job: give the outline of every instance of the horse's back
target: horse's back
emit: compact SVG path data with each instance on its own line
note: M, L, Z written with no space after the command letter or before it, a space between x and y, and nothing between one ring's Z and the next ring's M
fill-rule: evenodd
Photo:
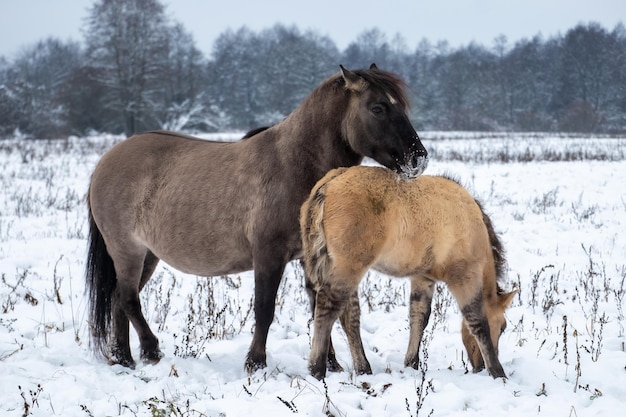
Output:
M134 136L119 143L103 156L93 173L88 198L93 217L112 251L127 252L140 251L146 248L171 265L185 272L209 275L252 269L250 247L247 243L246 228L249 223L250 199L254 198L254 192L250 191L250 180L237 179L232 170L241 153L235 143L210 142L181 135L152 132ZM213 244L217 240L221 241L220 245Z
M112 206L118 206L127 210L140 209L142 202L150 206L152 197L165 186L169 188L181 187L191 189L204 186L198 181L198 176L210 175L209 172L219 170L229 156L223 154L229 144L205 142L189 137L151 132L133 136L117 144L103 155L92 174L89 195L89 201L95 216L99 210L108 210Z

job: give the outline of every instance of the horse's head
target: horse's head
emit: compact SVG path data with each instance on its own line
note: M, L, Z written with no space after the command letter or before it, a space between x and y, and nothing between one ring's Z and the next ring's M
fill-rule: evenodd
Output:
M427 152L420 140L407 115L408 101L404 93L405 85L398 77L391 73L379 70L373 63L369 70L350 71L340 66L345 86L351 97L347 115L343 123L343 133L352 149L361 155L369 157L387 167L405 175L414 176L421 174L427 164Z
M515 291L504 293L498 290L497 299L492 302L485 302L484 306L487 316L489 324L491 339L496 353L498 353L498 347L499 339L506 327L506 319L504 313L513 300L513 297L518 293ZM474 372L479 372L485 368L484 361L477 342L474 336L470 332L464 320L462 326L462 339L469 357Z

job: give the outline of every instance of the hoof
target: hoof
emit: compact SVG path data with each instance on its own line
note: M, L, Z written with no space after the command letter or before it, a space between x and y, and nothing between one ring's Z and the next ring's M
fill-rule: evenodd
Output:
M134 370L136 366L136 365L135 361L131 358L120 359L120 358L109 357L108 360L108 364L112 366L113 365L120 365Z
M338 363L336 359L332 358L334 359L329 358L328 360L327 367L328 371L333 372L343 372L344 370L342 366Z
M494 379L498 378L502 378L506 379L507 378L506 374L502 368L501 366L497 366L490 369L489 368L489 373Z
M367 367L363 367L361 368L355 369L355 373L358 375L371 375L372 373L371 367L368 365Z
M266 361L265 359L261 359L255 360L249 357L248 357L245 362L244 367L245 371L249 374L252 374L261 369L267 368L266 367Z
M144 364L151 364L153 365L159 363L159 362L164 355L159 349L153 351L143 352L141 354L141 359Z
M473 373L479 373L485 369L485 366L481 364L482 365L478 365L474 367L473 368Z
M129 349L125 349L121 348L116 345L111 344L108 349L108 353L106 355L109 365L120 365L131 369L135 369L136 364L132 357Z
M310 374L317 379L320 380L324 379L326 375L326 367L324 362L323 366L319 366L318 364L310 364L309 367Z
M410 367L416 370L420 369L419 368L419 360L417 359L413 359L411 360L405 361L405 364L404 362L405 367Z

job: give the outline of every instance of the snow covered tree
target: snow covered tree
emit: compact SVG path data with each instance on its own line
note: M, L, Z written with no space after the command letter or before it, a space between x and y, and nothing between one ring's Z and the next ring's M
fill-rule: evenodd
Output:
M127 135L131 135L141 130L159 127L153 116L156 99L160 92L158 81L162 71L167 65L169 51L168 44L169 27L163 4L156 0L99 0L90 8L86 32L86 43L90 66L94 68L99 82L105 86L105 105L118 114L118 119L110 128L115 131L121 130Z
M82 60L82 52L78 43L72 42L65 43L55 38L49 38L26 47L19 53L13 64L6 69L0 99L9 109L10 119L4 127L6 133L17 131L28 136L39 138L46 138L69 135L71 129L66 120L67 109L61 95L63 88L76 70L80 67Z
M611 91L614 87L611 78L613 67L612 56L615 52L615 41L607 31L598 24L593 23L586 26L580 25L568 31L564 39L561 54L560 89L559 100L562 109L561 128L565 130L576 130L595 131L599 126L601 119L601 114L607 110L608 103L611 97Z
M212 106L217 114L228 115L227 119L221 116L222 123L231 128L246 129L276 123L289 114L312 89L324 78L338 70L338 51L330 39L318 36L313 32L300 33L297 28L277 25L260 33L253 32L244 26L235 32L229 30L220 35L214 45L209 77L211 84L208 91Z
M206 130L207 109L202 100L207 81L206 72L206 62L204 56L196 47L192 36L180 24L176 24L169 30L168 48L169 54L159 77L160 93L157 101L162 104L155 108L154 113L160 128L176 131L186 129Z

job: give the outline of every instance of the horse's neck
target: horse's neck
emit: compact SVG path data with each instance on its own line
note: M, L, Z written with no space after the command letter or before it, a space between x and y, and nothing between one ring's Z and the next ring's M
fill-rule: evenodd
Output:
M328 108L312 102L305 102L282 122L283 134L279 139L285 149L292 149L308 160L304 163L313 164L320 172L320 177L333 168L357 165L363 160L363 156L355 152L349 145L342 132L342 123L344 112L335 110L337 106L332 106Z

